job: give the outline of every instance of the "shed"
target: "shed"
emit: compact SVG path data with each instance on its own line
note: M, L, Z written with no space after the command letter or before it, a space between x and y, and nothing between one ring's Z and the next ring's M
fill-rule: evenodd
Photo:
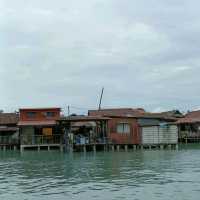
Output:
M165 123L158 125L151 126L153 125L143 126L141 128L141 140L142 144L177 144L178 142L178 130L177 125L173 124L166 123L164 124Z

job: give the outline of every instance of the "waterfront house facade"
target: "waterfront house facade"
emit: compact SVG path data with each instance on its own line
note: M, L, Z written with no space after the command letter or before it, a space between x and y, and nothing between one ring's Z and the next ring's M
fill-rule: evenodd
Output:
M126 109L104 109L99 111L97 110L90 110L88 113L89 116L102 116L112 118L108 122L108 136L112 143L115 144L138 145L144 145L165 144L176 144L178 141L178 131L176 123L175 125L176 118L170 117L164 113L149 113L145 112L145 110L140 108L138 109L124 108Z
M20 143L21 147L47 146L54 145L54 144L59 145L61 142L61 136L57 126L56 127L56 122L60 117L60 108L24 108L19 110L19 120L18 125L20 129Z
M97 148L101 148L105 145L109 143L107 133L108 135L108 122L110 118L106 117L94 116L77 116L79 115L75 116L62 117L58 120L57 121L58 125L62 131L64 142L66 148L73 148L73 150L78 151L83 149L84 148L89 150L90 149L91 151L91 147Z
M18 113L0 113L0 146L2 146L6 148L10 148L17 147L19 144L19 134L17 125L19 118Z
M140 144L139 126L135 117L135 116L139 116L144 114L144 109L138 108L140 109L124 108L116 108L114 109L109 109L93 110L89 110L88 113L89 116L102 116L111 118L112 119L108 121L108 137L113 144Z
M199 142L200 140L200 110L195 111L189 112L185 115L185 117L178 120L177 123L179 130L179 141L182 142Z

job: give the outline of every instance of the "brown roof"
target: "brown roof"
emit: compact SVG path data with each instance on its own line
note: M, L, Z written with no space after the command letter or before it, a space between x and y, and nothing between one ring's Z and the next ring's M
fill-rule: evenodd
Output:
M132 116L141 115L145 113L145 110L141 108L135 108L137 109L129 108L112 108L114 109L109 109L93 110L89 110L88 113L89 116L116 116L114 115L119 116Z
M200 111L194 111L187 113L184 118L180 119L179 119L177 123L181 124L182 123L200 123Z
M62 117L57 121L71 121L75 122L82 121L99 121L103 120L107 120L111 119L107 117L95 116L71 116L67 117Z
M188 118L199 118L200 120L200 110L196 111L194 111L187 113L185 117Z
M97 116L114 117L118 117L135 118L150 118L163 119L175 121L177 119L175 118L170 116L165 113L153 113L145 112L145 110L141 108L137 109L127 108L120 108L118 109L110 109L96 110L92 110L88 111L89 116Z
M19 111L30 111L35 110L33 111L47 110L47 111L50 110L61 110L61 108L57 107L46 107L42 108L43 107L39 108L20 108Z
M13 124L17 124L17 123L19 119L19 118L18 114L14 113L0 113L0 125Z
M179 119L177 122L177 124L189 124L196 123L200 123L200 118L190 118L184 117L186 118Z
M18 126L53 126L57 123L56 122L55 120L47 120L49 121L45 120L47 121L19 121Z

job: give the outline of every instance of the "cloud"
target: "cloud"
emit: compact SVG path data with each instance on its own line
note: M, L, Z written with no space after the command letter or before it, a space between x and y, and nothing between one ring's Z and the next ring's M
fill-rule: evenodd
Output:
M165 1L145 0L138 1L134 0L117 1L113 0L96 0L84 2L80 0L60 0L59 3L53 0L36 0L27 2L20 0L13 2L0 0L1 9L0 18L0 37L2 41L0 45L0 73L1 77L0 84L0 89L3 96L0 100L0 107L10 110L25 106L62 106L71 105L75 107L97 108L99 94L102 86L106 86L103 101L103 106L108 107L124 106L133 107L144 107L148 110L154 110L158 108L167 109L177 108L183 110L191 109L199 106L199 98L198 94L200 82L198 75L200 67L199 52L200 38L198 1L175 1L169 0Z

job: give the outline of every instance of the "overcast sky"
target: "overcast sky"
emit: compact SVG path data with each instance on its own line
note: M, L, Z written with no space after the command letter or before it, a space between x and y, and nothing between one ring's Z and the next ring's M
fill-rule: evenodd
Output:
M12 111L20 107L38 107L59 106L66 109L67 105L71 106L72 112L83 112L89 109L97 107L101 89L103 85L105 89L102 107L142 107L150 111L159 111L177 108L181 110L196 109L200 107L200 23L199 0L84 0L12 0L0 0L0 108L8 111Z

